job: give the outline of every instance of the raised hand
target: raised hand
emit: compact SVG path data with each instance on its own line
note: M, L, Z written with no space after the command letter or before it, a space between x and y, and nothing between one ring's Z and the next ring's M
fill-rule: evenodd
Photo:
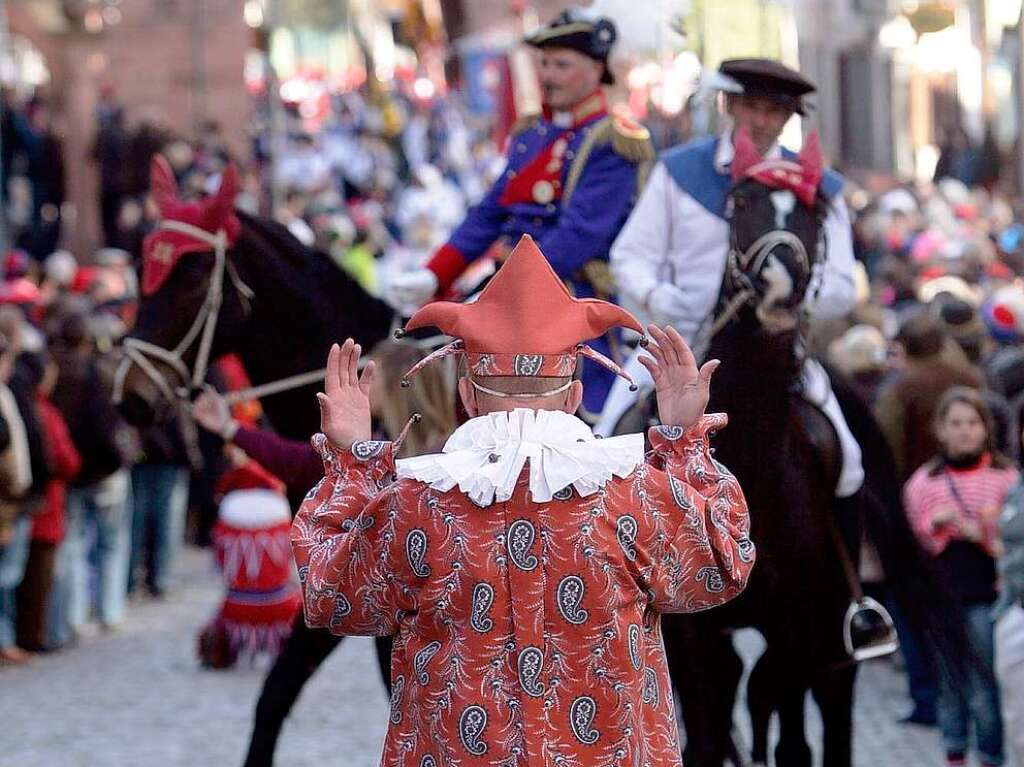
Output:
M371 438L371 416L369 392L375 366L373 361L368 362L360 377L358 365L362 347L349 338L340 346L333 344L328 357L325 381L325 392L317 394L321 412L321 430L333 444L347 450L353 443Z
M647 347L650 356L641 355L639 361L650 372L655 383L659 416L662 424L691 428L703 416L709 400L711 378L720 361L711 360L698 369L693 353L679 333L672 326L664 329L652 324L648 328L649 343Z

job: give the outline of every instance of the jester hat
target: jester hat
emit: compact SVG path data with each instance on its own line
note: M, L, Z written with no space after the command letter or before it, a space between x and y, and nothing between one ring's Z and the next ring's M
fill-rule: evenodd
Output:
M405 381L424 366L438 359L452 355L464 355L471 376L524 376L573 377L580 356L587 357L634 384L621 367L583 342L602 336L615 326L623 326L642 334L642 326L629 312L609 302L590 298L573 298L530 236L524 234L503 265L473 303L439 301L428 304L417 311L404 327L406 331L433 326L457 340L426 357L406 374Z

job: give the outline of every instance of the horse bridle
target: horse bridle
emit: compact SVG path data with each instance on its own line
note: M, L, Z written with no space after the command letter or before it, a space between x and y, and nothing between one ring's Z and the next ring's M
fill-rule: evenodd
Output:
M211 349L223 301L224 278L226 274L238 292L248 311L256 294L240 277L227 256L227 233L221 228L215 234L183 222L168 219L160 222L159 229L179 232L209 244L215 254L215 263L205 298L190 328L172 350L141 339L129 337L122 342L123 356L115 372L113 399L116 405L122 403L126 378L133 365L137 366L170 403L187 404L204 383L209 367ZM229 405L280 393L323 381L327 368L320 368L225 394L224 398ZM182 383L175 387L154 362L162 362L175 371ZM199 343L194 367L190 371L183 358L198 337ZM365 358L360 360L360 367L365 366Z
M113 399L117 405L123 400L125 379L132 366L136 365L170 402L188 401L193 393L201 387L208 371L211 350L223 300L224 278L226 272L246 303L254 298L253 290L244 283L227 261L227 233L222 228L215 233L175 220L165 220L159 223L160 229L182 233L210 245L216 257L205 298L189 329L172 350L141 339L129 337L122 342L123 357L115 373ZM162 362L176 372L181 381L181 386L174 386L154 362ZM183 357L198 339L199 343L195 363L190 371Z

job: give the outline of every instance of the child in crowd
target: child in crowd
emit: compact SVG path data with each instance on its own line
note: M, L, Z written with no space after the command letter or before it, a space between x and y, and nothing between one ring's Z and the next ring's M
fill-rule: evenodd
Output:
M1009 460L992 450L992 414L978 391L965 387L951 387L940 401L935 418L935 433L941 452L917 470L904 487L904 501L912 525L923 545L935 558L945 588L960 605L971 652L964 660L961 677L968 685L955 684L948 673L940 677L939 720L949 767L965 765L971 727L973 726L982 767L998 767L1004 760L999 691L994 674L992 606L996 599L996 558L999 554L998 515L1009 489L1019 480L1019 473Z

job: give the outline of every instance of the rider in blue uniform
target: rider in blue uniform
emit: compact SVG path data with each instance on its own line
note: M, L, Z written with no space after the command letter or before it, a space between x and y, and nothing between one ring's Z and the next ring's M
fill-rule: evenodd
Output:
M615 298L607 265L609 249L632 209L653 153L646 129L621 115L610 115L601 85L614 82L606 62L617 32L607 18L587 19L580 12L567 11L525 41L541 51L539 72L544 104L542 113L521 118L508 145L506 167L482 201L471 209L467 217L423 269L394 275L385 287L385 298L401 311L444 294L469 264L490 250L495 241L513 245L524 234L530 234L575 297ZM585 395L583 410L591 415L599 413L615 376L586 360L582 373ZM616 337L609 335L591 344L600 352L620 360Z

